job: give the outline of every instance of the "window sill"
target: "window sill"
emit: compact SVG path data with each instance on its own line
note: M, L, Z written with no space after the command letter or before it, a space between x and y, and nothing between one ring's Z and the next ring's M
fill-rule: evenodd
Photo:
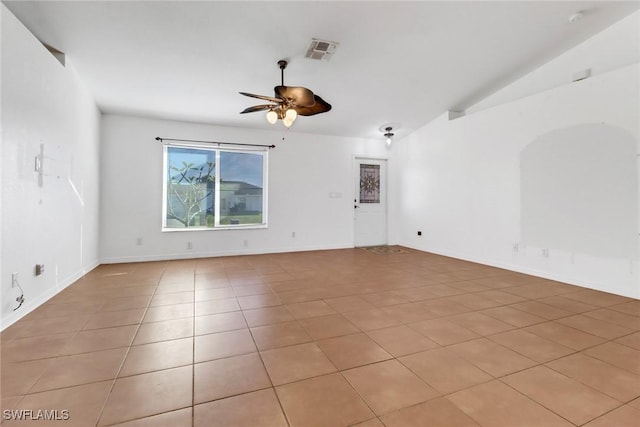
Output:
M237 230L260 229L267 229L269 225L265 224L252 224L248 225L224 225L217 227L204 227L200 228L196 227L182 228L162 228L161 232L166 232L170 233L175 232L187 232L210 231L220 231Z

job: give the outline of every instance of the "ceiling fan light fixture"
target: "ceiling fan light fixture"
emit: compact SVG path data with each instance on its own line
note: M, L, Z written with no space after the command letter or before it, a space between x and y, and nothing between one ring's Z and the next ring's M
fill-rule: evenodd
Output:
M288 108L285 114L285 118L290 120L293 123L297 117L297 112L295 109L291 108Z
M266 115L266 117L267 121L271 124L275 124L277 122L278 118L278 114L272 109L271 111L270 109Z
M281 71L281 85L274 87L275 97L260 95L244 92L238 92L242 95L271 102L268 104L264 104L252 106L244 109L240 114L251 113L261 111L267 111L266 118L269 124L275 124L279 118L287 128L291 126L299 115L304 116L310 116L330 111L333 107L310 90L304 87L292 86L284 86L284 71L288 65L287 61L283 59L278 61L278 65Z
M281 113L282 117L282 121L284 125L284 126L288 128L292 126L297 117L297 111L294 109L290 107L283 112Z
M293 124L293 120L289 118L285 117L282 121L283 121L284 126L288 128Z

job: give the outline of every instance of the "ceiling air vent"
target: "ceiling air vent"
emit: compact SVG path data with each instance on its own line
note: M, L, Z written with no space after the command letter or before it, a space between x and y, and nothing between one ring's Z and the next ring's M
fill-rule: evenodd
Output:
M337 47L338 43L336 42L316 39L312 39L307 49L305 56L307 58L315 60L329 60L335 51Z

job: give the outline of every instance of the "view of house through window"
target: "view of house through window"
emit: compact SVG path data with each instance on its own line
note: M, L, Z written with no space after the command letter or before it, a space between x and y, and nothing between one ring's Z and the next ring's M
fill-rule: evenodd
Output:
M265 207L266 203L265 173L266 151L236 151L224 149L211 149L203 147L165 146L163 229L226 228L237 226L266 225Z

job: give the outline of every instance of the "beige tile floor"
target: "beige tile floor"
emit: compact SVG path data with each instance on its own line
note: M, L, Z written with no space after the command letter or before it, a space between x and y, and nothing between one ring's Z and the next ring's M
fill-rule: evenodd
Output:
M403 253L382 255L356 249L101 266L1 333L1 401L3 410L68 410L70 419L64 422L3 420L2 426L239 426L443 426L536 426L638 427L640 418L640 301L409 249Z

